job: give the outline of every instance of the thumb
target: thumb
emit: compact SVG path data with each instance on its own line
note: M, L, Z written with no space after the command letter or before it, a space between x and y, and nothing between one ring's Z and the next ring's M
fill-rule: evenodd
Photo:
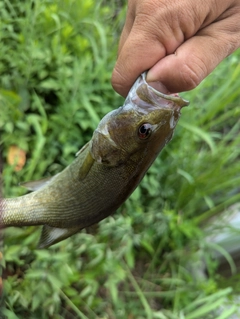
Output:
M178 47L174 54L166 56L160 60L148 71L146 82L160 82L172 93L176 93L190 90L195 88L208 74L212 72L217 65L227 56L234 51L238 47L239 43L235 37L227 35L224 36L224 32L216 33L212 31L210 26L198 32L194 37L189 39ZM154 88L158 88L156 84Z

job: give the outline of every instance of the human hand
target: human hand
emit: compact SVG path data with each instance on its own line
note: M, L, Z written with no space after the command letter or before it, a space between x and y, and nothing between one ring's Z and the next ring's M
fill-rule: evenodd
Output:
M162 89L160 82L166 87L165 91L173 93L190 90L194 88L227 56L240 47L240 0L205 0L201 1L189 0L178 1L174 0L129 0L125 25L120 39L118 57L112 76L112 86L121 96L126 96L135 80L142 72L149 70L147 76L147 82L158 82L153 87Z

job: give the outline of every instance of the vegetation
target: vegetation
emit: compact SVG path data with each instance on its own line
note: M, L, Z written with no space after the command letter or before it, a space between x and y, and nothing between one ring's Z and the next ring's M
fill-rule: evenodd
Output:
M8 228L4 233L4 252L2 261L4 284L4 292L2 298L2 317L10 319L22 318L57 319L63 318L156 319L224 319L238 313L238 305L233 295L240 289L217 274L218 264L211 255L215 249L223 253L234 269L231 257L219 247L208 241L203 225L211 218L240 200L239 188L240 174L239 94L240 76L239 51L225 60L197 89L183 95L192 102L189 107L184 109L173 139L157 159L138 188L127 202L112 216L101 222L97 227L86 230L48 249L36 250L40 231L38 227ZM123 99L114 92L110 85L111 72L116 58L118 35L124 21L125 6L121 1L108 1L47 0L17 1L2 0L0 4L0 37L1 41L0 62L0 145L4 162L3 187L4 196L19 196L25 191L17 185L22 181L34 180L59 172L73 160L76 152L91 138L92 133L102 116L123 103ZM20 148L27 157L26 166L17 170L8 162L12 145Z

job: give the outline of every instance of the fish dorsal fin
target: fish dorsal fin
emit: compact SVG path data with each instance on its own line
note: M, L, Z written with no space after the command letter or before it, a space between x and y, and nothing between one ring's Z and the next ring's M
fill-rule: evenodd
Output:
M38 247L41 249L42 248L46 248L63 240L75 234L81 230L82 228L83 227L65 228L59 228L51 227L47 225L43 225L41 236Z
M24 182L19 184L19 185L24 187L31 191L36 191L42 188L48 184L53 178L55 176L50 176L52 177L43 178L39 180L35 181Z

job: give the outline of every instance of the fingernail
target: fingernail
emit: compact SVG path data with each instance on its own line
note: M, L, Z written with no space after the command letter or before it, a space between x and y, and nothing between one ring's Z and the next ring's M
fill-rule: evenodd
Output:
M154 73L154 67L152 67L152 68L148 70L147 75L147 79L146 77L147 82L157 82L158 80L158 75L155 71Z
M152 82L147 81L148 84L155 89L160 92L164 94L169 94L170 92L162 83L158 81Z
M152 69L150 69L147 74L147 75L146 79L147 83L155 89L165 94L169 94L170 92L166 87L165 85L161 83L157 77L155 76L155 72L152 71Z

